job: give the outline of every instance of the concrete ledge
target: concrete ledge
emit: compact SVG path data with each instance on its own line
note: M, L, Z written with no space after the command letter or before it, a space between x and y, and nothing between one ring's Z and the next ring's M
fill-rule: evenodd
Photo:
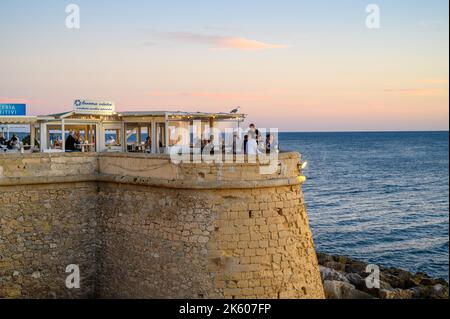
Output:
M60 176L38 177L20 177L4 178L0 178L0 187L5 186L15 186L28 185L51 184L71 183L86 182L95 182L99 179L97 175L85 175L81 176Z
M256 181L240 181L232 182L228 181L218 182L201 182L195 183L189 182L185 182L181 180L170 180L147 178L124 176L102 175L70 176L62 177L58 176L54 177L36 177L14 178L0 178L0 187L29 185L52 184L87 182L101 182L136 185L165 188L188 189L235 189L258 188L262 188L286 186L299 185L300 183L297 178L279 179L272 179Z
M195 183L191 182L187 182L180 180L160 180L149 178L123 176L99 175L96 181L103 182L147 186L164 188L208 190L215 189L236 189L259 188L277 187L286 186L299 185L300 183L297 178L281 179L272 179L257 181L240 181L232 182L228 181L218 182L199 182Z

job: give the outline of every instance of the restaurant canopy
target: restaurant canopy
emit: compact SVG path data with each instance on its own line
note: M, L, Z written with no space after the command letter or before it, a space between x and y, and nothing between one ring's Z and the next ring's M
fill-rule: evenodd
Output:
M153 153L167 153L174 142L171 137L175 128L183 128L192 124L200 135L211 128L223 125L238 128L240 123L245 119L246 115L234 113L187 112L177 111L139 111L111 112L107 114L100 114L81 112L75 109L70 111L42 116L35 118L39 125L41 144L41 151L46 151L50 149L65 151L64 143L55 146L55 140L65 140L70 132L82 133L85 141L92 145L92 151L139 151Z

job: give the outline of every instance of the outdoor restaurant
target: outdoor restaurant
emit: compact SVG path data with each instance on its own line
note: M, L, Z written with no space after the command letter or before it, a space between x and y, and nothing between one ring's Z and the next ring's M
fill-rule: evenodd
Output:
M138 152L156 154L162 154L169 153L170 147L175 145L192 148L210 140L215 127L223 131L227 129L239 129L246 116L237 112L225 113L215 113L168 111L115 112L115 103L108 102L81 100L75 100L72 110L62 113L38 116L26 116L26 104L0 104L0 152L72 152L76 151L85 152Z

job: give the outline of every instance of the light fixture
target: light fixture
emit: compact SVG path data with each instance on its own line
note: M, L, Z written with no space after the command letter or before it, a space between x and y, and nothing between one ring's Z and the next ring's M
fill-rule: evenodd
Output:
M308 163L309 162L305 161L301 164L301 168L302 170L307 168Z

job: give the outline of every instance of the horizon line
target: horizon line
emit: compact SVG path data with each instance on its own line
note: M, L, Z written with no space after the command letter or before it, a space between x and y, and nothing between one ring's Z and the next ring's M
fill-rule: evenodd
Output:
M279 131L279 133L428 133L426 132L433 133L449 133L449 132L448 128L447 130L379 130L381 131L375 130L365 130L367 131L362 130L334 131Z

